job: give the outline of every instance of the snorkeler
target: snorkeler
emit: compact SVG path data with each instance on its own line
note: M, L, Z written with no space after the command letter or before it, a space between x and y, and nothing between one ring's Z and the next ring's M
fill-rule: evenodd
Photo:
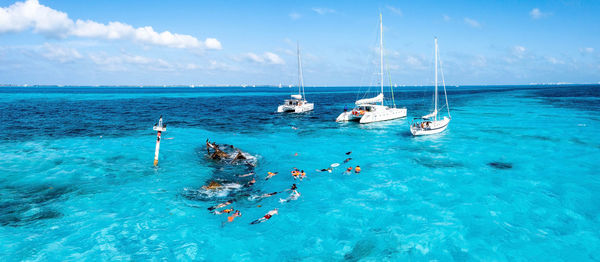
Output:
M351 151L347 152L344 154L349 155L353 152Z
M288 202L291 201L296 200L300 197L300 193L298 192L294 189L291 194L290 194L288 198L284 199L282 199L280 198L279 202L282 203Z
M306 174L303 169L302 171L301 169L300 174L300 180L304 179L305 177L306 179Z
M278 174L278 172L268 172L268 176L264 179L267 180L268 180L272 177Z
M295 169L291 171L291 173L295 181L298 177L300 172L299 173L298 169L294 168Z
M231 204L236 201L234 200L236 199L231 199L233 200L230 200L220 204L214 206L208 207L208 210L211 211L215 209L221 208Z
M246 188L247 187L253 186L256 182L256 181L254 178L246 184Z
M245 174L237 176L240 177L244 177L251 176L255 174L254 172L252 172Z
M241 212L238 210L236 210L235 213L228 217L228 222L233 222L236 216L237 217L242 216Z
M270 193L266 193L261 195L252 195L247 199L251 201L259 200L261 199L270 197L279 193L280 192L274 192Z
M221 210L223 211L218 211L216 210L211 213L213 213L219 215L225 213L232 213L230 212L234 211L233 206L232 208Z
M346 174L351 173L353 168L352 167L348 167L344 173Z
M264 216L251 222L250 224L256 224L264 222L268 220L274 215L278 214L278 210L276 207L275 209L270 211Z
M357 174L361 172L361 169L359 165L358 164L355 168L355 173L357 173Z
M352 161L352 158L348 158L346 159L342 162L346 163L350 161L351 159Z

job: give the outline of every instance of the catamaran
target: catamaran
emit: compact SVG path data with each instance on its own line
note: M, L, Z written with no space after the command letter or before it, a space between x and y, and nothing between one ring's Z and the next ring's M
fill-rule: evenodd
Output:
M299 44L297 48L298 64L299 90L300 93L291 95L291 99L284 100L284 104L278 106L277 112L284 112L301 113L311 111L314 109L314 103L308 103L305 97L304 86L301 61Z
M380 13L380 83L381 91L376 97L361 99L355 101L355 108L350 111L346 110L337 117L336 122L357 121L362 124L389 120L406 117L407 113L407 108L396 108L394 103L392 107L386 106L384 103L384 89L383 85L384 81L383 54L384 54L383 43L383 34L382 17ZM392 94L392 100L393 98L393 93ZM391 87L393 92L393 87Z
M431 113L421 117L422 118L415 118L413 123L411 124L410 129L411 133L415 136L422 135L426 135L439 133L445 130L448 126L451 119L448 103L443 72L441 65L441 61L438 62L439 58L438 47L438 42L436 37L435 39L435 80L434 103L434 109ZM444 94L446 103L445 107L447 108L448 116L444 116L442 119L438 117L439 112L438 107L438 65L439 65L442 77L442 82L444 90Z

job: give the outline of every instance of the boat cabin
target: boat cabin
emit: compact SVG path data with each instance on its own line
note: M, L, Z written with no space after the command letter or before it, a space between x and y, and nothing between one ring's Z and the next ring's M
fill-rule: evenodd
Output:
M300 106L304 104L304 102L303 100L293 99L287 99L284 101L284 105L293 106Z

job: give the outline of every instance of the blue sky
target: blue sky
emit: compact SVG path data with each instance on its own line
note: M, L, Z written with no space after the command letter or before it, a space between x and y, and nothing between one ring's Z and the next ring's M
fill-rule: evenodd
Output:
M117 85L260 85L295 84L297 79L295 48L298 40L302 49L305 84L310 85L374 85L373 77L377 71L378 13L383 13L386 64L393 83L399 85L430 85L433 81L433 38L438 36L446 83L459 85L553 83L599 83L600 76L600 1L282 1L12 1L0 0L0 84Z

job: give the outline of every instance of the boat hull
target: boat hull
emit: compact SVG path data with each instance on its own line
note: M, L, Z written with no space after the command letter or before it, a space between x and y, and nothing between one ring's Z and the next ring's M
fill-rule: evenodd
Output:
M314 103L306 103L300 106L296 105L282 105L278 106L277 112L281 113L285 112L294 113L302 113L314 110Z
M441 120L435 121L431 121L431 122L428 128L422 128L418 125L411 125L410 129L412 136L428 135L440 133L447 129L450 121L449 117L445 117Z
M407 108L390 108L381 106L384 108L379 108L373 112L366 112L362 115L354 115L351 111L347 111L342 113L336 118L336 122L344 122L355 121L364 124L383 121L391 120L406 117L407 115Z

